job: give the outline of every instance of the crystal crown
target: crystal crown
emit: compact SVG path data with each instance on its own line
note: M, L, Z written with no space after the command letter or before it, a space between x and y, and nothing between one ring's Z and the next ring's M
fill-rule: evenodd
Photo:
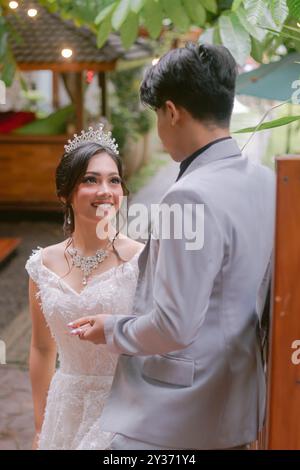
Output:
M110 131L106 133L103 130L104 125L100 124L98 129L94 130L91 126L87 131L82 130L80 135L74 134L74 138L68 140L68 144L64 146L66 154L72 151L82 144L87 143L94 142L99 144L112 150L115 154L119 154L118 145L112 135Z

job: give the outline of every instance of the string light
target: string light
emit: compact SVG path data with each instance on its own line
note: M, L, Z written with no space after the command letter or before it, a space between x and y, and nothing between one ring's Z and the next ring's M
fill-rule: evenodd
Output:
M63 48L65 49L62 49L61 54L64 58L69 58L71 57L73 53L72 49L67 48Z
M38 12L35 8L32 8L27 11L28 16L32 18L36 16Z
M9 8L13 9L17 9L19 5L18 2L14 1L10 1L9 4Z

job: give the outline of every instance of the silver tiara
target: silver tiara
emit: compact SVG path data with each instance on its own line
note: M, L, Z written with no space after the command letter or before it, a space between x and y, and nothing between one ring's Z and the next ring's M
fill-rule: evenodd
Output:
M65 153L69 153L75 149L83 143L94 142L104 146L112 150L115 154L119 154L118 145L112 135L110 131L106 133L103 131L104 125L99 123L99 129L95 130L91 127L86 131L82 130L80 135L74 134L73 140L69 139L68 144L64 146L65 150Z

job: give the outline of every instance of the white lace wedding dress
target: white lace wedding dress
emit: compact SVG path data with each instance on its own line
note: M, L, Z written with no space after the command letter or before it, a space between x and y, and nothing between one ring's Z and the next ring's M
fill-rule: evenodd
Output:
M47 268L42 261L42 248L33 251L26 264L26 268L30 276L39 288L38 296L46 321L57 344L60 365L53 377L49 390L44 419L39 442L39 449L93 449L97 450L108 448L113 435L101 430L101 414L105 400L109 393L118 356L109 352L105 346L91 344L65 334L68 330L67 323L86 315L109 314L131 314L138 272L138 253L129 261L91 278L82 291L78 293L56 274Z

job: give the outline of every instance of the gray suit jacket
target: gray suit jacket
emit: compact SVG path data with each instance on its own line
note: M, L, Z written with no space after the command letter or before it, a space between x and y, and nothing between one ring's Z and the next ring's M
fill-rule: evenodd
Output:
M234 139L214 144L192 162L180 180L172 185L161 202L168 204L204 204L204 247L195 251L186 250L186 240L174 237L168 240L151 238L139 258L140 271L135 299L133 316L112 316L105 324L106 339L110 350L121 354L118 364L110 396L102 414L102 429L119 433L142 441L180 449L214 449L231 447L254 441L262 425L265 411L265 379L262 364L258 330L260 318L259 295L263 292L273 244L275 185L274 173L262 166L253 164L241 154Z

